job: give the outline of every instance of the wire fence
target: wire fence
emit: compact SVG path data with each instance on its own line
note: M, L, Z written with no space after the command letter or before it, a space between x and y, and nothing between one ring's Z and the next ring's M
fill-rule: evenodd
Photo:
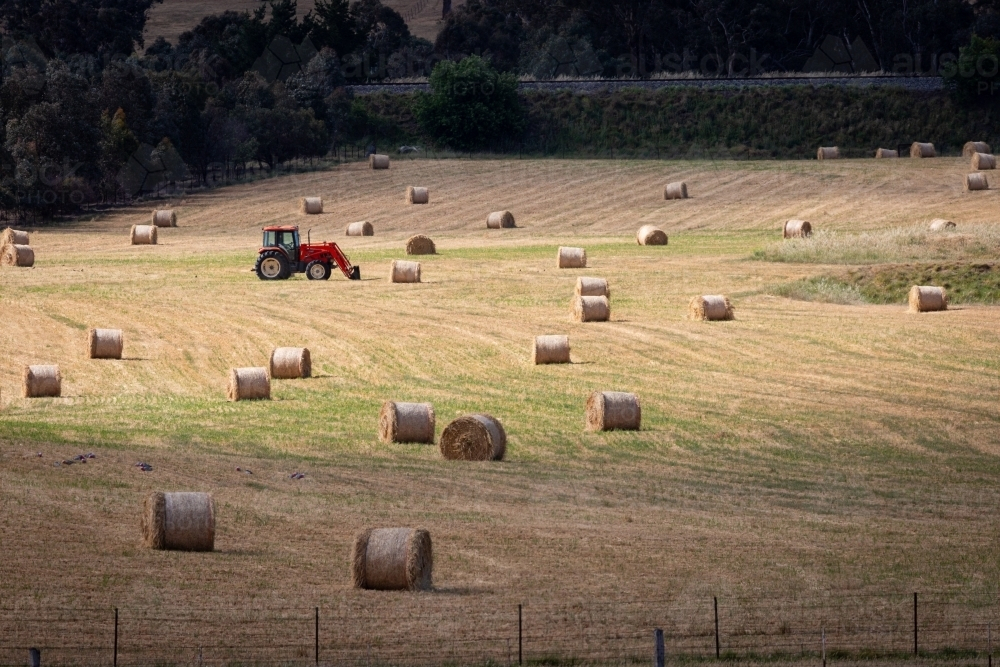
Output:
M654 654L654 631L662 628L667 659L739 661L768 659L889 660L917 656L982 661L983 667L992 666L992 633L1000 617L998 600L955 601L944 595L854 595L842 598L803 599L778 597L710 598L706 600L584 601L576 603L479 601L465 594L444 592L431 594L370 593L318 607L257 608L253 605L178 608L158 607L44 607L28 605L0 608L0 665L31 665L30 649L37 649L42 665L357 665L436 665L621 664L650 663Z

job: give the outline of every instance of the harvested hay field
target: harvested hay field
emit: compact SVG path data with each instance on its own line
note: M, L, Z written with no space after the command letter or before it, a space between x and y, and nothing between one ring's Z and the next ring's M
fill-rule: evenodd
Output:
M995 190L966 198L960 185L968 160L847 160L757 163L470 160L398 160L375 182L366 164L177 197L166 203L185 222L152 251L122 243L123 232L148 220L148 209L29 230L38 260L31 271L0 270L0 504L3 508L0 598L26 618L44 618L49 607L95 609L93 645L110 646L110 609L126 611L128 645L194 645L178 662L197 663L199 641L238 644L240 624L262 610L306 609L286 626L307 653L274 655L274 662L311 660L313 606L322 607L322 650L354 650L353 663L396 664L392 647L431 659L437 647L485 647L457 662L507 664L506 639L524 603L528 660L602 650L607 632L635 638L635 652L647 660L652 627L695 638L711 656L711 599L719 595L726 647L746 646L759 626L800 630L799 608L814 600L843 599L845 609L869 609L873 596L887 596L902 617L892 650L906 652L907 595L943 592L961 606L935 606L927 615L980 604L964 629L996 621L1000 490L1000 309L971 298L937 314L910 316L904 304L830 303L773 297L769 287L880 264L982 264L997 232ZM293 203L312 192L331 193L311 237L338 241L364 279L260 281L250 272L263 224L304 224ZM375 424L385 400L434 404L437 437L458 416L486 411L501 421L508 438L503 461L446 461L435 446L380 442ZM353 588L349 559L354 538L363 529L397 526L425 527L435 540L432 592L371 592ZM213 553L143 550L139 538L142 499L152 491L211 491L216 505ZM226 401L225 382L229 368L266 366L273 348L291 343L312 352L311 380L274 382L270 401ZM599 324L573 322L568 307L580 272L557 269L552 257L559 246L587 247L588 270L614 287L613 319ZM641 431L587 432L582 408L591 392L614 389L642 397ZM867 260L849 254L847 242L810 256L805 244L823 244L824 235L881 235L918 226L945 246L891 243ZM426 283L390 285L389 266L416 232L433 237L440 254L421 256ZM80 353L87 330L109 323L124 330L126 358L96 364ZM22 368L58 362L64 380L59 398L20 398ZM696 294L726 294L738 319L719 325L687 320L688 301ZM534 335L569 335L574 364L534 365L525 353ZM483 226L483 202L517 202L518 233L501 236ZM57 624L33 634L0 611L0 628L21 646L58 644L65 634ZM811 220L819 230L811 239L779 240L775 230L794 216ZM434 206L408 206L400 194L410 182L433 188ZM645 223L669 233L668 247L638 246L634 233ZM684 180L697 195L681 202L663 201L663 183ZM344 224L370 219L379 236L344 237ZM957 231L932 234L925 227L936 216L957 221ZM616 640L607 642L607 662L623 661ZM0 662L24 662L23 652L0 655ZM86 451L96 455L86 463L63 464ZM885 614L849 615L881 624ZM209 605L230 611L197 615Z

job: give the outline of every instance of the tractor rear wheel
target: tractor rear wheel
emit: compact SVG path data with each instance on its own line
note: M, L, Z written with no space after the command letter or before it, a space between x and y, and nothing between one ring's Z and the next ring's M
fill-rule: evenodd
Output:
M278 251L272 250L263 252L259 255L256 263L255 270L259 279L264 280L274 280L287 279L290 274L288 261L284 254Z
M330 265L319 261L311 261L306 267L306 275L309 280L325 280L329 279L331 273L331 269Z

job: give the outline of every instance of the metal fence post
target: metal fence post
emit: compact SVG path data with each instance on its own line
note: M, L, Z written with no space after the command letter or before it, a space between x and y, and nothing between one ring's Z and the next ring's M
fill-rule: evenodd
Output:
M658 628L654 630L655 654L655 667L665 667L665 657L664 634L662 629Z
M720 660L721 654L721 650L719 628L719 624L718 603L717 596L713 597L714 611L715 639L716 658Z
M825 627L822 630L822 667L826 667L826 648Z
M117 667L118 653L119 622L119 612L118 608L114 608L114 634L113 657L113 666Z

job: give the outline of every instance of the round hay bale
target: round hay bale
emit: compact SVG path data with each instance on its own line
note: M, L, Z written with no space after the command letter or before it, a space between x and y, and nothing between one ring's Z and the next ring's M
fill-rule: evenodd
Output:
M247 367L245 368L235 368L230 370L227 394L229 401L254 400L269 400L271 391L270 377L266 368L260 367Z
M88 334L88 357L91 359L121 359L123 352L123 332L119 329L106 329L90 328Z
M369 157L369 165L370 169L390 169L390 158L388 155L378 154L371 154Z
M421 283L421 264L417 262L402 260L393 260L391 265L390 276L390 282L395 283Z
M14 229L7 227L0 235L0 248L10 245L30 245L28 232Z
M641 406L638 398L634 393L618 392L605 392L595 391L588 398L586 404L586 429L593 431L628 430L639 430L641 426Z
M22 393L25 398L54 397L61 397L61 385L62 377L58 365L30 365L24 367L22 378Z
M3 247L2 257L0 257L0 265L18 267L32 267L34 263L35 257L33 249L29 245L11 244Z
M173 210L165 209L157 209L152 212L151 225L158 227L177 227L177 218L176 214Z
M509 211L499 211L490 213L487 219L487 228L491 229L512 228L516 227L514 215Z
M947 310L948 297L944 288L935 286L919 286L913 285L908 293L909 312L919 312L942 311Z
M936 157L936 152L933 143L912 142L910 150L910 158L932 158Z
M271 354L269 364L271 378L278 379L286 379L309 378L311 374L311 356L308 348L285 347L274 348Z
M583 248L569 247L559 247L557 253L557 268L586 268L587 263L586 250Z
M976 152L971 159L971 167L976 170L991 170L996 169L996 158L991 154Z
M301 214L314 215L323 213L323 201L322 197L304 197L300 199L299 206L299 211Z
M429 204L429 193L428 188L423 187L407 186L406 199L409 204Z
M578 277L575 288L575 294L578 296L603 296L610 299L610 290L607 280L603 278L585 277Z
M503 460L506 448L506 434L501 423L492 416L485 414L473 414L456 419L446 426L439 441L439 448L445 459L478 461L495 460Z
M811 236L812 231L812 227L810 222L803 220L791 219L785 222L783 229L783 238L799 238Z
M964 144L962 153L963 157L968 158L972 157L976 153L984 153L989 154L992 152L989 144L985 142L971 141Z
M697 320L708 320L713 321L732 320L734 316L733 308L728 298L722 295L704 295L694 297L689 304L689 318Z
M688 198L688 190L685 182L673 182L675 183L670 183L665 187L664 194L664 200L683 199Z
M574 318L580 322L608 321L610 318L610 306L608 298L604 296L576 296L573 302L573 310Z
M407 240L406 251L406 255L417 255L436 254L436 248L432 239L424 235L414 235Z
M153 245L157 244L157 239L158 235L156 226L152 225L132 225L130 233L130 241L131 245Z
M668 245L668 238L667 234L658 228L652 225L643 225L637 232L636 238L639 245Z
M817 153L817 159L821 160L840 159L839 147L819 147Z
M360 221L349 224L346 229L346 236L373 236L374 232L372 224L366 221Z
M145 498L141 525L143 544L148 548L163 550L214 551L215 523L214 502L211 494L199 492L152 492Z
M892 158L898 158L899 155L897 150L892 149L878 148L875 155L875 159Z
M930 231L943 231L955 228L956 224L952 221L943 219L935 219L931 221L929 227Z
M988 181L985 174L978 173L967 174L965 185L966 191L980 191L989 189Z
M544 335L533 338L531 361L534 365L546 364L552 364L571 363L569 337L565 335Z
M428 530L404 528L367 529L356 536L350 558L353 584L356 588L376 590L430 590L432 586L433 559L431 538Z
M431 404L427 403L413 403L386 401L381 408L379 415L379 437L382 442L389 443L424 443L433 444L435 435L435 413Z

